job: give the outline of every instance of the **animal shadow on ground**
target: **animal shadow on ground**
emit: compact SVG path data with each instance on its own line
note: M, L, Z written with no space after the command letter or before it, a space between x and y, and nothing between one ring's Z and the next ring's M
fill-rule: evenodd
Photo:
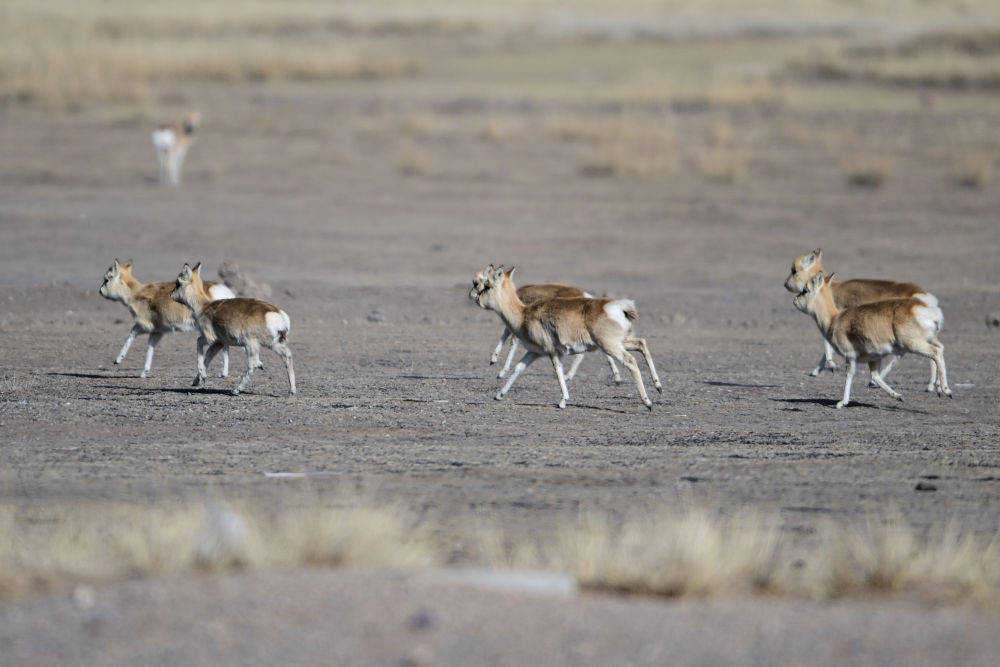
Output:
M180 387L138 387L123 385L95 385L99 388L125 391L129 391L135 394L152 394L165 392L170 393L193 394L208 394L231 395L231 390L222 388L190 387L186 388ZM268 394L254 394L251 392L241 392L250 395L270 395Z
M903 407L891 404L885 405L879 405L856 401L852 400L846 407L847 409L856 408L863 408L919 414L929 414L927 411ZM809 403L827 407L835 407L838 402L838 399L822 398L770 398L771 401L793 404L805 404Z
M702 383L705 385L726 387L749 388L779 388L779 385L767 384L752 384L738 383L722 381L709 380Z

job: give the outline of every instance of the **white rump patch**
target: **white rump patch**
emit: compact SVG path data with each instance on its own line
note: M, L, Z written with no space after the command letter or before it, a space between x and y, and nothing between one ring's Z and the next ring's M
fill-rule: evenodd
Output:
M212 300L219 300L235 298L235 293L227 286L221 283L212 286L208 291L208 293Z
M283 331L287 333L290 328L290 319L284 311L279 310L278 312L268 312L265 316L265 324L268 331L275 340L279 339L279 334Z
M595 297L590 293L586 292L583 292L583 295L585 298L592 299Z
M926 307L916 307L913 312L918 323L928 334L933 335L940 331L943 321L943 313L939 308L928 306Z
M605 305L604 310L608 316L622 327L626 332L631 330L632 326L625 314L625 310L635 310L635 304L633 300L627 299L620 299L611 302Z
M922 301L926 304L931 307L938 307L939 303L937 297L930 293L922 292L914 295L914 299L915 298Z
M152 134L152 140L155 148L159 151L167 151L174 146L176 139L174 131L168 128L154 130Z

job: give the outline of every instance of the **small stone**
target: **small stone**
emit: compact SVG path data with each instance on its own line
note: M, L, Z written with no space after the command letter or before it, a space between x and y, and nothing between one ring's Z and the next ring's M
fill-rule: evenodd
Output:
M428 630L434 626L435 620L433 613L429 610L425 609L421 609L410 617L408 625L412 631L423 631Z
M931 491L936 491L937 487L935 485L925 482L918 482L914 490L926 492Z
M77 608L84 611L93 608L96 603L96 592L90 585L80 584L73 589L72 596L72 601Z
M991 313L986 317L986 322L988 326L1000 327L1000 313Z
M378 310L374 310L369 313L367 317L368 321L376 323L382 322L385 320L385 316Z

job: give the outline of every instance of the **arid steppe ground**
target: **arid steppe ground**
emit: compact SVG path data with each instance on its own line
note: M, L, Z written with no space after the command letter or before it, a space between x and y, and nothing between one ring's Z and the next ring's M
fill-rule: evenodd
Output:
M615 523L693 507L721 517L752 511L778 525L792 555L811 553L821 530L899 515L921 535L949 526L986 542L996 537L1000 512L1000 332L984 323L1000 306L998 267L1000 188L991 176L1000 148L997 87L892 81L848 73L824 78L795 63L815 45L808 31L624 40L581 32L499 36L459 25L457 34L361 36L419 63L413 71L263 80L158 82L141 98L80 105L10 97L0 118L0 502L29 526L63 507L127 505L140 509L228 501L267 515L305 508L385 507L441 537L493 526L530 540L592 515ZM504 639L514 632L558 663L659 663L800 664L811 656L783 627L798 627L824 664L987 664L998 648L996 613L878 596L829 604L750 597L670 602L592 594L568 601L468 590L417 576L306 571L100 583L97 606L80 612L61 589L19 598L0 612L0 644L17 660L171 664L201 660L237 664L300 661L523 664L524 656ZM159 347L150 378L138 378L145 346L140 338L121 367L112 363L131 325L127 310L96 293L114 257L133 259L140 280L172 280L185 262L202 261L209 275L226 259L272 290L269 299L290 313L299 395L289 399L280 360L266 352L249 394L229 396L245 358L234 349L231 376L192 390L194 335L170 335ZM502 325L466 298L475 271L490 262L518 265L517 283L560 281L603 295L633 297L665 388L649 414L628 377L616 387L599 356L585 359L566 410L557 410L558 386L548 363L537 362L501 403L488 358ZM916 281L940 298L952 401L926 393L927 361L906 356L888 378L907 400L898 403L857 376L852 406L835 411L844 375L807 376L823 349L814 323L794 309L782 284L793 257L817 246L837 275ZM206 118L178 189L159 188L148 131L194 108ZM203 638L166 611L172 600L215 624ZM566 617L555 636L538 633L530 620ZM713 623L735 640L720 646L703 633ZM849 25L832 44L868 43ZM276 601L273 613L252 607L262 596ZM160 653L167 626L178 644ZM454 564L475 561L455 545ZM686 627L699 638L680 649ZM219 598L249 612L232 615ZM852 185L874 173L877 186Z

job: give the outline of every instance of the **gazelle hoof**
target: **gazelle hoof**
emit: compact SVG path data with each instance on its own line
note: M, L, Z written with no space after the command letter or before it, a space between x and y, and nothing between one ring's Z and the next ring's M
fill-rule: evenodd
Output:
M565 409L567 404L565 399L564 399L559 402L558 407L561 409Z
M653 411L653 405L652 401L646 401L645 404L646 408L651 412Z
M657 391L661 394L663 393L663 389L661 384L656 384L655 387Z
M139 376L141 378L145 378L147 377L147 373L146 371L142 371Z
M808 375L811 377L817 377L821 374L821 370L820 368L816 368L811 371Z
M505 373L502 371L497 374L497 379L501 379L505 377Z
M225 373L221 372L216 376L219 378L226 378L228 377L228 373Z
M613 379L615 385L617 386L622 384L622 379L619 377L617 377Z
M202 382L202 380L200 376L196 376L196 377L192 383L192 386L195 387L199 386Z
M239 388L234 388L231 393L233 396L237 396L241 393Z
M929 384L925 389L926 392L932 392L937 391L937 390L934 384Z
M839 401L836 405L836 409L841 409L847 405L847 402L843 401Z
M123 359L119 358L120 359L115 359L113 363L116 365L120 365L122 363Z
M895 396L896 399L901 402L904 402L904 397L900 394Z
M494 397L495 400L499 401L503 399L503 394L501 393L497 393Z

